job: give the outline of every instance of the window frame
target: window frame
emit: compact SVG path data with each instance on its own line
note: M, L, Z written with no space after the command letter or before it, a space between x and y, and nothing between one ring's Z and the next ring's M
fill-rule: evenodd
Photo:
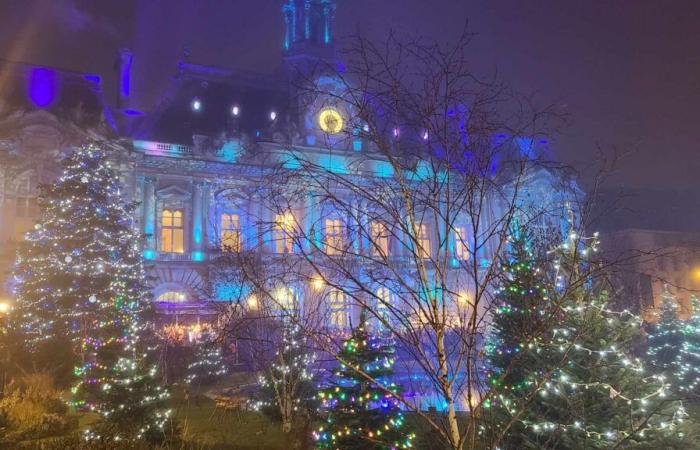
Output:
M220 215L220 243L221 251L227 253L239 253L242 249L242 242L241 237L242 233L241 224L241 218L240 214L233 212L222 212Z
M324 220L324 246L326 254L332 256L339 256L345 253L345 223L341 218L335 217L329 217Z
M345 330L349 328L350 324L350 317L349 304L346 293L340 289L333 288L328 291L329 326L337 330Z
M295 216L290 210L282 213L276 213L274 217L273 236L273 249L276 254L289 254L294 253L294 242Z
M372 256L383 257L389 257L389 234L387 225L383 221L373 220L370 224L370 232L371 250Z
M179 254L184 254L186 251L185 236L185 213L183 208L163 208L160 220L160 251L164 253ZM177 241L176 239L179 235L180 247L179 252L177 249ZM176 225L177 213L180 213L179 222L179 226ZM169 213L169 224L166 224L166 213ZM169 248L166 247L166 242L169 242ZM169 235L169 239L166 239L166 235Z
M457 259L461 261L468 261L470 257L469 247L467 237L468 236L467 227L462 225L454 227L454 242L455 240L454 254Z

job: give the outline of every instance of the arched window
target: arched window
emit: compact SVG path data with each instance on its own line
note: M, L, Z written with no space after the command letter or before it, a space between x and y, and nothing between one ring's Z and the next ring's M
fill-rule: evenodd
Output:
M221 247L223 252L241 252L241 237L240 218L238 214L228 213L223 213L221 216Z
M183 211L178 209L174 210L164 209L163 211L161 225L161 251L169 253L184 253L184 234Z
M169 303L174 304L183 303L187 302L187 296L185 293L178 291L167 291L162 293L154 300L158 303Z
M329 293L329 300L328 304L330 315L330 325L334 328L341 330L349 327L349 309L345 293L338 289L332 289Z

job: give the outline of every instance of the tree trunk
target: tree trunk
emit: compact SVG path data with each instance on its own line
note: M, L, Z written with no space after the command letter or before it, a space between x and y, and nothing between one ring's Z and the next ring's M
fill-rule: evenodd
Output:
M285 393L283 400L283 404L281 408L282 416L282 430L285 434L291 432L293 423L293 399L291 395Z
M447 405L447 419L449 430L449 443L451 448L455 450L460 450L460 432L456 412L454 399L451 386L449 382L448 365L445 348L444 335L443 331L438 329L437 341L437 345L440 379L443 390L443 395Z

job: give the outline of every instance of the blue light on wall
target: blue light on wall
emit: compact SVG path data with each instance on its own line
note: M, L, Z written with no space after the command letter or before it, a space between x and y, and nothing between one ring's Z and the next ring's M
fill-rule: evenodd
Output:
M205 256L203 252L201 251L195 251L193 252L192 253L192 257L193 261L203 261L205 258Z
M235 283L227 282L220 282L215 284L214 289L215 293L216 301L237 301L247 296L249 288L240 285Z
M218 156L224 160L224 161L233 163L237 160L242 151L241 147L239 142L235 141L228 141L222 145L218 152Z
M357 139L353 141L353 149L356 151L361 151L362 149L362 141L358 139Z
M28 91L29 97L34 104L38 107L43 108L50 106L55 99L56 93L56 72L46 68L33 68L29 74Z
M301 168L301 164L300 157L296 153L292 152L282 156L282 164L284 168L289 169L297 169Z
M148 260L152 260L155 258L156 254L157 253L153 250L151 249L147 249L143 251L143 255L144 259Z
M388 178L394 176L394 171L393 167L390 162L384 161L375 162L374 172L376 176L384 178Z
M336 155L325 155L320 158L320 164L324 169L333 173L342 174L348 174L347 165L345 160L342 156Z

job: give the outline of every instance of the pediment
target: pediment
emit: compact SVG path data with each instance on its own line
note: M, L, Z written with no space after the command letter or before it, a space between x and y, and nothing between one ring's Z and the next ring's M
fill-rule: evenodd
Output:
M178 186L172 185L167 187L157 190L156 194L158 198L167 199L176 199L185 200L190 199L192 195L191 192Z

